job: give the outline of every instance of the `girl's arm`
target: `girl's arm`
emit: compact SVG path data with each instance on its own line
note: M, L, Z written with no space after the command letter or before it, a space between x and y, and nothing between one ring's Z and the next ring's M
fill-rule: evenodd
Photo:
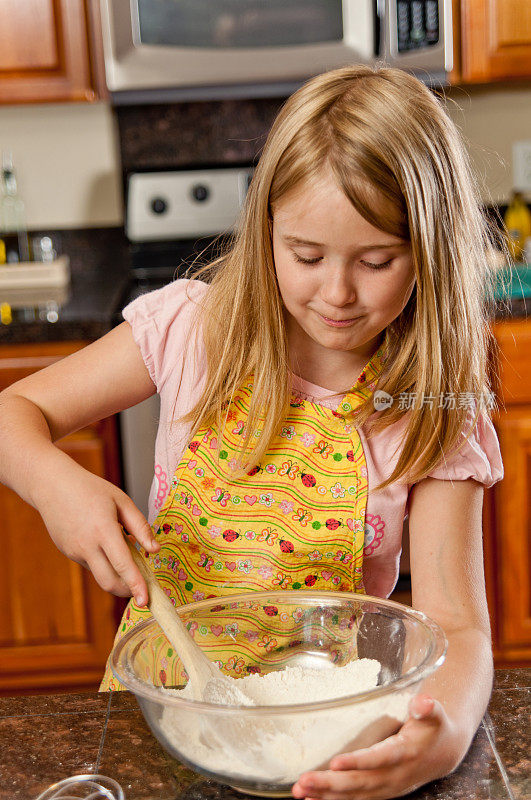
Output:
M410 494L409 522L413 605L441 624L450 644L445 662L425 684L422 694L413 700L410 708L411 716L396 734L370 748L335 757L329 771L306 773L293 787L293 796L327 800L346 799L382 800L408 793L426 782L442 777L455 769L466 754L489 701L493 675L489 620L484 585L482 550L482 511L483 487L472 479L453 482L427 478L414 486Z
M444 665L425 683L425 691L441 703L460 733L459 762L466 753L489 702L492 688L493 671L490 624L484 583L482 514L484 487L472 479L452 482L428 478L413 488L410 506L410 533L413 606L423 611L442 626L448 639L448 651Z
M123 323L101 339L66 358L17 382L0 394L0 479L40 512L52 538L61 551L74 560L90 568L103 589L126 596L133 592L139 601L148 596L145 584L130 555L121 533L120 523L124 524L140 543L153 551L150 528L142 514L121 490L84 469L52 443L56 440L93 422L136 404L155 393L155 387L144 364L128 323Z

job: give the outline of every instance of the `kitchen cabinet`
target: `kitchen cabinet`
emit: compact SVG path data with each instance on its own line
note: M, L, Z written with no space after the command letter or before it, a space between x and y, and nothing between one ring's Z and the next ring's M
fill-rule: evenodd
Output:
M492 629L495 662L498 667L531 665L531 521L531 321L522 318L497 322L494 326L494 333L500 350L497 358L499 380L496 392L499 398L500 411L494 415L493 420L498 434L504 467L504 479L485 493L484 518L485 570Z
M453 0L454 21L454 54L457 65L452 74L451 83L487 83L522 78L531 78L531 3L527 0Z
M0 28L2 45L0 49L0 104L76 101L94 101L106 97L98 0L4 0L0 5Z
M0 485L0 511L3 553L0 568L0 695L56 690L94 690L98 688L107 656L112 646L122 602L99 587L89 571L68 559L55 547L38 513L7 487ZM120 477L116 419L108 418L62 439L58 445L86 469L119 484ZM15 344L0 346L0 391L25 376L81 348L85 342Z

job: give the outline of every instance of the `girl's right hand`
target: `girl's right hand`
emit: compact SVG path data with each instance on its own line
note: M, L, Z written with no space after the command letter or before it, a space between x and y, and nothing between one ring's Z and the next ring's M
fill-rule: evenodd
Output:
M160 546L153 538L151 529L145 517L126 494L111 483L89 472L73 461L52 480L41 485L35 497L35 506L41 515L51 537L58 549L68 557L91 571L99 585L106 591L122 597L133 595L138 606L144 606L148 600L148 593L146 584L133 560L123 534L122 526L150 553L157 552Z

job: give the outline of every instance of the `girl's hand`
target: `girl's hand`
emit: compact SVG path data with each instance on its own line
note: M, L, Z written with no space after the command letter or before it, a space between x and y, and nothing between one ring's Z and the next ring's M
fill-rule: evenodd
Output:
M423 784L447 775L457 767L465 753L462 740L440 703L426 694L420 694L410 702L410 716L396 734L368 748L336 756L331 761L329 770L304 773L292 787L292 793L295 798L313 798L321 800L383 800L408 794Z
M97 582L104 590L119 596L134 596L138 606L147 604L148 594L146 584L134 562L124 539L122 526L149 552L156 552L160 546L153 538L151 529L145 517L125 493L109 482L85 470L74 462L69 462L68 466L62 465L51 481L44 481L35 497L35 504L53 541L61 552L74 561L91 570Z

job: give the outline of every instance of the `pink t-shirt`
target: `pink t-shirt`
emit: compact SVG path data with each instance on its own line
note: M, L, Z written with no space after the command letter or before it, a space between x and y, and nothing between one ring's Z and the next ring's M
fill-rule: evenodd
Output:
M204 282L181 279L136 299L124 309L123 316L130 326L152 380L160 396L161 410L155 450L155 471L149 498L149 523L154 521L166 497L175 471L183 453L189 442L190 426L176 421L193 407L199 397L205 377L206 359L199 333L192 332L198 302L209 288ZM368 594L387 598L395 586L398 574L404 520L408 512L408 497L411 485L394 484L378 492L370 490L390 475L397 463L406 419L402 418L399 422L367 440L363 427L358 430L365 454L369 490L366 509L364 561L364 585ZM471 477L488 488L503 478L503 467L497 435L487 414L483 413L476 426L474 433L460 451L431 473L431 477L446 480L464 480ZM341 401L337 394L292 375L293 388L304 398L335 410ZM473 409L469 410L469 423L473 418Z

